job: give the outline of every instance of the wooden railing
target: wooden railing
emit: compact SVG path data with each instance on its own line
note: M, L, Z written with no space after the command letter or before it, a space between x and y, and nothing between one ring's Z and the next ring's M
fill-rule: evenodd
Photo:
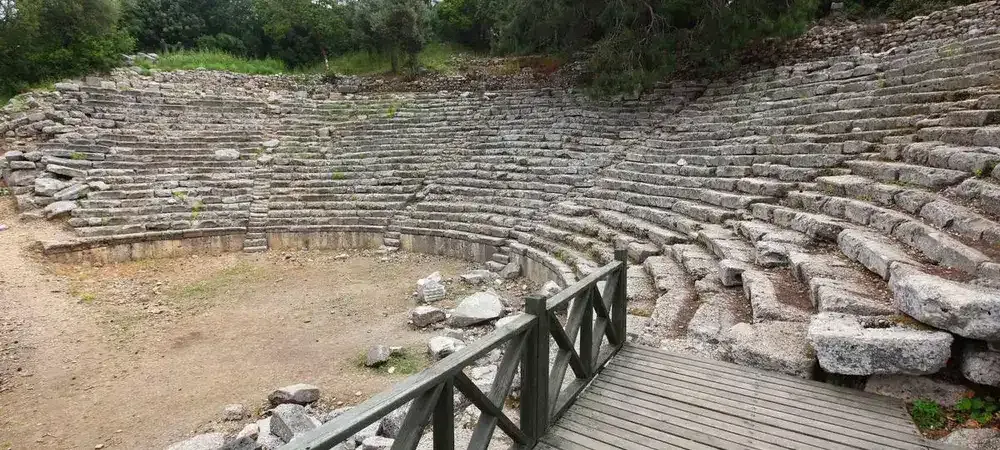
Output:
M391 449L415 450L428 423L432 424L434 450L451 450L455 448L453 395L456 389L482 412L467 448L486 449L498 427L514 441L516 448L531 449L624 343L626 338L626 288L627 252L617 249L614 262L602 267L546 301L539 297L527 297L525 313L509 323L384 392L353 408L343 415L284 446L281 450L322 450L334 448L396 409L412 401ZM489 393L483 391L462 371L505 343L506 347ZM518 425L502 411L518 368L522 374ZM558 350L550 367L550 339L554 340ZM568 384L564 380L568 367L575 376ZM563 325L556 312L565 310L567 314Z

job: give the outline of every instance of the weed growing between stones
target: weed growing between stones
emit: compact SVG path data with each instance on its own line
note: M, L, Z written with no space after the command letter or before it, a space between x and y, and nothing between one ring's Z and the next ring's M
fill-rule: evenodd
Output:
M931 401L918 399L913 402L911 406L910 412L915 424L922 430L935 430L943 428L947 422L945 414L941 406L935 402Z
M72 160L85 160L87 156L83 153L79 152L72 152L70 156L71 161Z
M933 401L921 399L915 400L910 406L910 412L914 422L924 434L933 437L946 434L953 429L963 427L994 427L1000 424L1000 403L992 396L973 396L961 399L952 407L945 407Z
M992 397L974 397L972 398L964 398L955 405L956 418L960 422L965 422L969 420L974 420L981 426L988 424L994 419L995 415L1000 408L1000 404Z

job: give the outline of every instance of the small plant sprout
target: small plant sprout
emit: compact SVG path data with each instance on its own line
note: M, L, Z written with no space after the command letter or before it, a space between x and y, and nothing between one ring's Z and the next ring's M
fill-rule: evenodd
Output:
M70 154L70 159L79 161L80 160L86 160L87 158L86 154L85 154L81 152L75 152L75 151Z
M196 221L200 215L204 208L204 204L201 200L197 200L192 206L191 215L191 221Z

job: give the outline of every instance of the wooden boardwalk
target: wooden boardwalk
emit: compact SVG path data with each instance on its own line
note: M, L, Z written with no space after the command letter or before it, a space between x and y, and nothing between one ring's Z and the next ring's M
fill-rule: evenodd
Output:
M920 438L901 401L859 391L726 363L679 355L627 344L541 440L536 449L888 449L940 449L948 447Z

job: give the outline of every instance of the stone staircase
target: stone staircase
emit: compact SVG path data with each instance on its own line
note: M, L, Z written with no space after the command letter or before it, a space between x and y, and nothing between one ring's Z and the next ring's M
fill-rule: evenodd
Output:
M258 161L258 165L254 170L254 181L253 200L250 206L250 214L243 251L249 253L265 252L268 248L266 231L268 215L268 205L270 197L270 184L271 172L270 167Z

